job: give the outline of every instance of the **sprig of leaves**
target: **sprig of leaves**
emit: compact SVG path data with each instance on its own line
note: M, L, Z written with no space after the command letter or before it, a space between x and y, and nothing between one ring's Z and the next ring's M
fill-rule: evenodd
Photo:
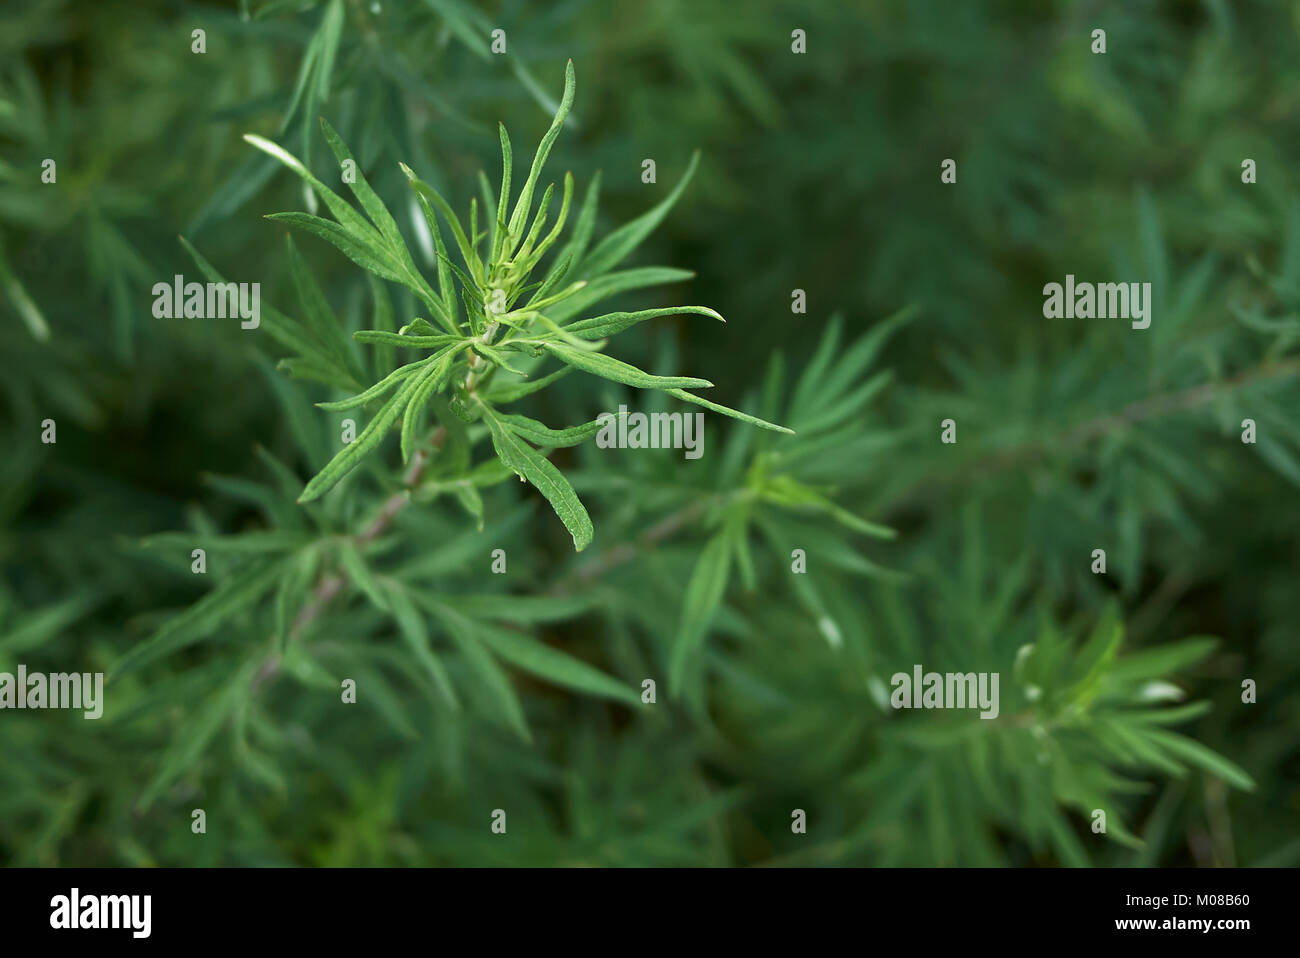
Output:
M540 281L533 279L567 223L574 191L572 175L566 174L558 213L547 231L555 187L549 184L534 209L534 198L546 160L572 106L575 90L573 63L568 61L563 96L511 209L513 148L503 124L500 128L503 171L496 198L484 188L481 231L478 198L472 200L467 227L440 193L402 165L430 231L438 260L436 288L420 273L394 219L358 168L352 153L322 117L322 128L364 216L279 145L250 133L244 138L294 171L314 191L335 219L294 212L269 216L323 239L376 277L406 286L429 312L432 321L417 317L399 330L365 330L354 334L358 342L433 351L430 356L399 367L348 399L321 405L332 410L363 406L392 392L357 438L338 453L307 484L298 500L307 504L325 494L375 448L400 420L402 460L411 456L422 411L434 396L448 393L452 410L466 422L485 421L498 459L542 493L571 534L578 552L589 544L595 531L569 480L534 447L573 443L594 434L591 424L555 431L525 418L501 414L495 409L553 381L563 369L526 386L536 366L548 359L595 376L639 388L663 390L676 398L775 432L790 433L790 429L704 399L686 390L712 387L709 381L697 377L652 375L603 352L609 337L654 316L685 313L724 319L706 306L610 313L574 320L579 313L618 293L679 278L678 273L653 267L612 272L663 219L686 187L699 161L696 153L679 184L654 208L609 234L588 253L598 198L598 181L587 192L568 243L553 256ZM273 335L291 340L302 351L296 372L342 386L352 371L335 367L341 352L331 357L303 349L301 331L272 319ZM324 314L323 300L291 251L300 292L311 317ZM438 217L447 225L461 262L450 259Z

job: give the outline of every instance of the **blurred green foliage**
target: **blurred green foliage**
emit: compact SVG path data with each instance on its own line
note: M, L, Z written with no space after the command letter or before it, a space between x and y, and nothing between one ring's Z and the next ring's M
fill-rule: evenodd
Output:
M11 864L1292 865L1300 861L1300 666L1295 487L1300 483L1300 194L1294 170L1300 10L1293 3L1131 2L652 0L637 3L302 0L220 4L19 0L0 10L0 670L107 670L105 715L0 711L0 861ZM620 337L620 356L651 372L708 375L729 403L797 430L788 438L709 415L703 459L579 446L554 453L592 514L597 537L581 556L532 487L487 476L480 532L437 459L389 526L367 532L404 483L395 440L327 497L303 507L293 500L337 448L341 418L311 405L343 394L277 371L283 347L230 321L153 319L151 285L197 272L180 235L231 281L261 283L263 302L290 311L299 302L282 229L264 214L311 207L299 181L241 139L249 132L283 143L322 177L338 175L315 133L326 116L417 251L419 210L398 164L405 162L463 211L498 161L497 120L530 145L546 130L569 57L581 90L549 168L602 182L598 237L662 200L701 149L694 182L630 264L688 267L671 289L620 296L622 310L707 302L728 325L683 315L641 324ZM344 330L410 321L421 309L402 287L376 283L327 245L303 236L297 246ZM914 665L1001 673L1000 717L890 710L888 678ZM1151 329L1105 320L1044 321L1041 288L1066 276L1153 283ZM618 407L683 410L665 397L571 375L537 396L528 413L547 423L584 422ZM453 427L446 456L482 465L486 434ZM165 654L115 677L123 656L162 635ZM190 550L208 548L207 576L190 574ZM358 681L357 705L339 704L342 676ZM659 684L654 706L632 694L647 677ZM507 837L489 831L494 808L509 813ZM194 807L207 811L208 835L189 832ZM807 811L808 834L791 834L791 810ZM1089 572L1094 548L1107 550L1107 575ZM957 184L939 183L946 157L958 160ZM1258 444L1240 442L1242 419L1257 421ZM42 420L57 420L58 443L40 443ZM507 550L507 575L488 572L496 548ZM958 443L939 443L945 418L957 420ZM1089 52L1096 27L1108 31L1105 55ZM656 160L659 183L641 183L644 158ZM805 550L808 574L791 574L792 550ZM790 52L794 28L807 31L808 53ZM808 313L791 314L793 289L807 292ZM1107 835L1090 830L1093 809L1107 811ZM1258 703L1242 704L1242 680L1258 683Z

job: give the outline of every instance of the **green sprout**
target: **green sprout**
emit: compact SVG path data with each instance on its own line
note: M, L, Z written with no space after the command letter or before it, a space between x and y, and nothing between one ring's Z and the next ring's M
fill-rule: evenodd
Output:
M402 365L348 400L318 404L328 410L347 410L388 397L358 437L336 454L304 488L298 501L306 504L327 492L377 446L399 421L403 462L415 451L422 411L434 396L447 393L452 411L467 422L483 421L500 462L541 491L582 551L595 534L588 513L564 475L546 458L545 450L577 444L597 434L601 420L559 430L499 408L545 387L573 369L638 388L661 390L676 398L775 432L790 433L789 429L706 400L690 390L709 388L713 383L696 377L651 375L602 351L611 337L644 320L671 314L697 314L724 321L717 311L700 305L578 317L599 301L628 290L684 278L691 274L659 268L614 270L661 221L680 196L699 162L695 153L682 180L661 203L589 247L596 218L599 178L588 189L573 230L538 281L539 266L558 242L569 217L574 191L573 176L565 175L558 216L546 230L556 187L548 185L534 211L534 197L540 174L574 100L575 80L572 61L567 64L563 98L511 209L512 148L503 124L500 129L503 170L497 199L483 186L482 227L478 199L471 200L468 229L438 192L402 165L429 227L437 257L437 290L420 273L392 216L358 169L349 184L365 216L316 178L303 163L275 143L251 134L244 137L301 176L334 216L333 220L295 211L269 216L325 239L374 276L406 286L429 312L394 332L375 329L356 332L358 342L426 350L427 357ZM356 161L331 126L322 119L323 134L341 165ZM536 380L525 367L554 359L561 368ZM438 218L445 220L460 256L460 265L449 257Z

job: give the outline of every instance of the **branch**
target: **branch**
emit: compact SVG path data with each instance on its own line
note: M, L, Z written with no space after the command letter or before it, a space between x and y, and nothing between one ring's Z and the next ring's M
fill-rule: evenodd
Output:
M403 488L388 498L374 518L355 538L357 545L363 545L377 538L390 528L396 517L411 501L411 491L421 480L427 468L430 455L423 449L418 448L403 478ZM311 597L296 616L287 636L286 643L297 641L306 630L319 616L332 599L336 597L349 581L347 575L339 570L321 574L313 588ZM271 655L251 680L254 694L266 683L278 675L282 664L279 656ZM445 427L439 426L431 435L429 442L434 451L440 450L447 437Z
M722 504L735 497L740 493L731 492L713 495L695 502L666 517L648 529L630 543L623 543L595 557L569 574L552 588L552 594L567 594L574 585L586 585L612 569L631 561L643 552L651 549L674 536L713 506Z
M1265 362L1251 370L1220 382L1205 383L1176 392L1162 394L1129 403L1116 412L1102 415L1078 425L1068 431L1058 445L1036 441L985 455L946 474L923 478L886 509L891 514L914 500L927 485L959 480L963 482L999 474L1015 466L1040 459L1050 452L1059 449L1072 451L1097 438L1144 421L1195 408L1211 401L1218 396L1263 380L1300 374L1300 358L1282 362Z

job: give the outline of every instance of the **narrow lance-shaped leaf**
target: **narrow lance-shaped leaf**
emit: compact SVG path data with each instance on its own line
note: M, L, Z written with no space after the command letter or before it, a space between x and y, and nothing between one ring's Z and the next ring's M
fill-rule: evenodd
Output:
M532 741L522 705L508 677L485 649L478 635L475 622L462 615L449 605L427 596L422 592L417 592L412 596L439 619L459 650L470 674L476 678L480 687L491 696L506 724L525 741Z
M685 387L704 388L713 386L706 380L690 377L667 377L651 375L631 365L603 354L583 351L568 345L549 341L540 344L562 361L579 369L610 380L639 388L668 389Z
M545 278L541 283L535 282L520 290L521 295L525 293L533 293L533 299L529 300L527 305L515 304L515 308L526 310L532 305L533 300L539 300L545 298L558 283L570 264L563 253L549 267Z
M327 187L308 170L304 164L277 144L253 134L245 134L246 141L279 160L306 181L327 206L339 223L335 224L321 218L299 213L273 214L267 218L285 221L311 232L332 243L356 263L382 277L403 284L416 293L436 315L443 309L414 264L394 225L395 244L379 229L373 226L346 201ZM370 190L367 195L382 210L382 205ZM385 209L382 216L392 220Z
M701 306L683 306L677 307L649 309L633 312L614 312L578 321L563 327L565 332L583 339L598 339L621 333L632 326L649 319L672 315L693 314L707 316L725 323L725 319L716 311L710 308Z
M433 649L425 622L403 586L390 582L388 589L389 605L404 643L431 678L435 687L453 709L459 709L460 705L446 669Z
M640 698L630 686L618 681L584 662L555 649L536 638L495 626L480 624L478 634L490 650L513 665L549 681L589 694L611 699L630 705L640 705Z
M415 432L421 419L421 413L430 396L439 388L445 380L454 356L454 350L436 360L422 376L414 391L405 411L402 424L400 444L403 462L409 462L415 444Z
M468 238L471 249L475 251L475 255L477 255L477 247L481 236L477 227L477 198L471 198Z
M525 314L534 313L553 304L560 302L574 295L589 284L585 281L577 281L558 293L542 298L531 301Z
M480 595L457 594L455 601L458 609L471 617L525 625L565 621L590 611L600 604L600 599L593 594L556 596L486 594Z
M693 152L686 171L669 195L652 209L610 233L597 245L575 271L577 275L590 278L604 274L625 259L666 216L691 180L698 165L700 155L698 150Z
M513 154L509 138L505 127L502 122L499 126L499 134L501 145L503 170L499 198L493 215L493 224L491 252L491 259L496 262L505 238L501 222L509 205L513 160Z
M730 539L725 530L713 536L705 546L698 559L685 593L680 624L670 651L670 684L674 692L681 689L687 665L698 648L724 595L729 575L732 549Z
M408 377L397 392L371 420L359 436L337 453L305 487L298 499L298 503L307 503L317 499L335 485L362 460L367 453L381 442L388 429L400 416L411 396L419 377Z
M502 352L475 339L472 343L473 350L496 365L520 376L526 376L527 374L513 366Z
M453 334L458 333L458 306L452 274L454 267L449 258L436 215L425 194L414 190L417 201L433 239L440 294L444 312L434 315L447 330ZM403 172L410 178L414 174L402 163Z
M16 620L9 620L6 624L6 634L0 637L0 654L9 656L37 647L62 633L69 625L85 614L96 604L97 600L88 593L77 595L37 609Z
M566 269L564 278L575 273L587 251L594 229L598 209L602 172L597 170L589 185L572 234L569 240L558 255L557 262L568 260L569 265Z
M483 26L482 13L470 4L459 3L454 0L425 0L426 5L442 17L448 30L452 33L472 52L486 62L491 60L492 56L485 35L487 31ZM473 24L470 20L479 21Z
M377 229L395 253L406 250L405 243L395 220L369 184L351 152L325 118L321 116L320 125L326 140L339 163L351 160L355 167L354 178L349 183L350 188Z
M343 0L332 0L326 7L320 25L309 43L296 80L294 90L279 131L281 137L288 130L296 114L300 102L306 93L309 110L328 97L330 83L334 60L342 33L343 19Z
M414 335L377 330L359 330L352 335L357 342L372 344L382 344L407 348L429 349L443 347L463 340L462 336L442 335Z
M575 91L575 80L573 63L570 59L566 64L565 87L561 102L551 126L539 145L529 175L519 196L507 228L511 235L518 235L528 214L535 185L552 146L571 107ZM512 254L514 250L506 249L506 255Z
M366 278L370 289L373 306L373 314L372 327L380 331L393 331L396 325L391 300L384 284L373 274L367 274ZM372 352L372 367L376 375L392 369L395 364L395 353L392 348L381 346Z
M287 570L279 582L273 604L274 632L274 650L276 655L282 655L289 636L292 620L298 609L302 608L316 579L322 549L312 546L301 550L288 561Z
M302 162L277 144L254 134L244 134L244 140L278 160L302 178L322 199L343 230L357 241L362 242L368 239L375 244L380 237L376 230L344 199L326 186L308 170Z
M540 334L541 338L548 338L553 337L581 351L590 352L596 352L603 348L607 341L603 339L591 341L579 338L570 334L567 329L559 326L542 313L530 311L518 315L522 318L532 318L543 328L544 332Z
M336 223L309 214L294 212L268 214L267 219L284 222L324 239L333 245L358 265L384 279L404 284L404 278L389 254L370 237L353 233Z
M117 678L141 666L206 638L230 618L253 605L275 585L283 559L265 559L252 562L232 574L201 599L167 622L148 639L136 645L118 661L110 674Z
M391 255L393 263L402 276L401 282L415 293L429 306L435 317L450 331L454 331L454 322L445 313L445 295L437 296L424 278L411 255L394 218L380 199L357 166L349 186L374 224ZM320 121L325 137L339 162L351 161L356 166L356 160L329 123L322 117Z
M188 720L181 724L172 743L162 757L159 769L146 786L137 804L139 810L147 809L167 785L183 774L199 759L207 745L217 734L243 698L248 695L250 667L245 667L233 675L228 675L214 685L215 689Z
M35 339L42 342L48 341L50 334L48 325L43 315L11 269L2 247L0 247L0 287L11 302Z
M1219 640L1213 637L1202 636L1189 638L1148 649L1119 658L1109 669L1105 677L1108 682L1118 683L1142 681L1149 679L1159 679L1173 672L1179 671L1205 658L1215 649Z
M699 405L710 410L753 425L776 432L793 435L795 431L790 429L710 401L694 395L682 389L667 389L668 394L684 401Z
M530 271L555 242L558 238L567 220L571 204L574 185L572 174L566 171L564 182L564 190L561 209L556 221L551 231L536 247L530 255L524 267L526 271Z
M264 302L261 306L261 324L259 328L265 330L278 343L311 359L324 370L328 370L327 376L335 374L346 380L353 378L322 346L313 340L301 324L280 312ZM198 250L182 235L179 240L209 282L225 284L226 280ZM360 383L348 383L353 388Z
M430 203L440 211L451 228L462 257L471 276L482 276L482 264L455 213L443 197L429 185L418 178L410 168L402 163L401 167L418 196Z
M519 436L539 446L558 448L578 445L598 433L612 417L610 413L590 422L560 430L552 429L537 421L521 415L499 413L500 418Z
M480 402L497 454L510 469L534 485L548 501L573 538L575 550L580 552L588 546L595 534L589 515L569 483L554 465L540 455L514 434L509 427L489 405Z
M356 376L360 373L342 328L293 241L290 234L285 237L291 273L303 313L310 328L319 342L335 356L341 365L346 366Z
M485 222L491 225L485 232L488 242L489 253L495 241L499 222L497 214L498 200L495 195L484 171L480 169L477 175L477 181L479 188L479 197L483 204ZM488 259L491 261L491 254Z
M895 538L895 530L865 520L841 507L822 493L788 476L778 476L768 480L763 488L763 498L770 502L795 508L805 507L825 513L843 525L861 533L879 538Z
M1238 765L1196 741L1185 736L1157 728L1150 728L1145 731L1146 736L1174 756L1197 766L1236 787L1250 792L1256 788L1252 777Z
M644 288L689 280L695 275L692 271L668 267L638 267L609 274L587 281L588 285L556 307L548 310L548 315L558 323L578 315L597 303L622 293Z
M560 369L537 380L531 382L500 386L489 391L488 398L494 404L506 404L517 401L550 385L557 380L573 372L575 367L565 366Z
M308 544L311 540L302 533L289 530L274 529L270 530L248 531L233 535L197 534L191 532L163 533L148 536L140 541L140 546L146 549L170 553L183 565L188 565L190 561L189 554L191 549L200 548L209 553L223 553L237 555L263 554L289 551Z
M387 595L379 585L374 574L352 538L346 537L338 540L337 553L341 567L348 577L371 601L378 608L386 611L389 607Z
M421 317L416 317L396 331L399 335L441 336L445 341L450 338L438 332L437 328Z
M545 223L547 214L554 192L553 182L546 189L535 213L532 225L525 237L515 256L515 268L521 275L527 273L531 266L532 253L536 239Z

